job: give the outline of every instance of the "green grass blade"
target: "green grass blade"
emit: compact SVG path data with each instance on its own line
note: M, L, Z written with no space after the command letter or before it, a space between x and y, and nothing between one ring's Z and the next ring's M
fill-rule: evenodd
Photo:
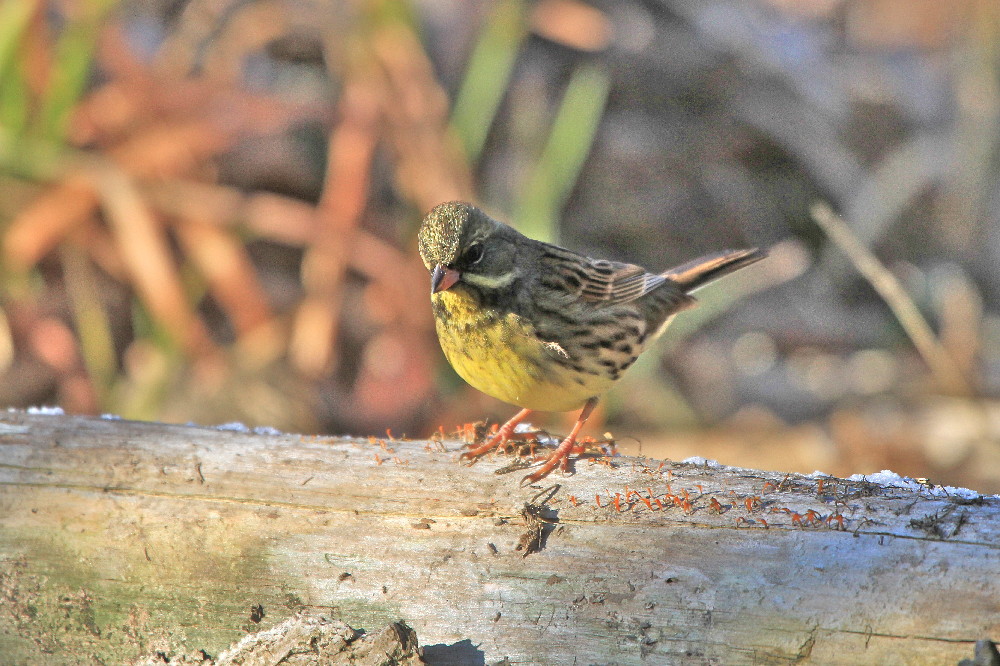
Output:
M23 133L27 124L29 111L29 91L24 80L23 64L19 56L22 37L29 23L37 4L34 0L7 0L0 3L0 145L2 152L13 152L11 146Z
M573 73L552 127L548 140L520 198L515 219L518 229L531 237L550 242L558 242L558 216L576 182L585 160L590 151L601 120L610 88L610 76L601 64L585 64Z
M527 34L524 0L504 0L496 5L471 55L463 81L456 96L451 123L461 142L470 164L475 164L479 159L499 106L508 86L518 52Z
M86 87L101 26L107 14L116 5L116 0L90 0L87 4L85 15L69 24L59 38L56 48L56 55L52 77L45 101L40 111L38 129L41 137L53 141L58 141L64 138L71 114Z
M0 84L5 83L5 73L15 62L18 46L37 4L35 0L4 0L0 5Z
M75 327L80 340L81 352L85 366L103 407L108 407L109 393L117 372L117 363L112 332L110 322L102 304L96 274L81 249L68 244L61 249L61 258L75 323Z
M23 69L18 62L12 62L7 70L0 73L0 160L5 162L12 158L16 152L16 145L19 139L23 138L29 119L30 99L30 93L24 77Z

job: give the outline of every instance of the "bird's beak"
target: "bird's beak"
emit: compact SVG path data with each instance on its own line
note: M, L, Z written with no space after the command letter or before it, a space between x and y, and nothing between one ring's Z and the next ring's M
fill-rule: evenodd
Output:
M453 286L459 281L461 274L457 271L438 264L432 271L431 280L431 292L432 294L447 290Z

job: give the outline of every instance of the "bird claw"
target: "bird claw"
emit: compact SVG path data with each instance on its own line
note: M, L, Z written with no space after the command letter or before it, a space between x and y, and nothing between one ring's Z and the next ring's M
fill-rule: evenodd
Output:
M569 466L569 460L568 455L559 455L558 451L546 460L539 469L534 472L523 477L520 483L520 487L525 487L533 483L536 483L550 474L557 466L561 468L563 472L568 472Z

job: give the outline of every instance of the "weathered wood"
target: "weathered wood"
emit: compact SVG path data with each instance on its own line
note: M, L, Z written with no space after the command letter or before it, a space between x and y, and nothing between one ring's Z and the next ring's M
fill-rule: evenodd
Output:
M424 442L389 442L390 452L364 439L324 439L254 434L203 428L9 412L0 416L0 654L2 663L123 663L154 651L218 653L248 632L268 628L301 610L327 611L355 627L378 628L400 618L414 628L432 663L488 663L507 657L518 663L727 664L947 664L971 656L976 639L1000 637L1000 498L963 499L860 482L816 479L705 465L613 459L613 466L577 459L573 476L552 475L555 493L517 487L522 474L496 475L507 456L468 467L456 464L455 442L446 453ZM523 509L529 500L541 507L542 550L527 556L515 549L529 531Z

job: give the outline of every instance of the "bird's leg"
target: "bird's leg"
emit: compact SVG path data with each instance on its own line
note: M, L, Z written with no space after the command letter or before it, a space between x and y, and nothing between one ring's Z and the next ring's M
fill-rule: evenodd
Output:
M521 482L521 486L536 482L549 474L562 460L564 467L567 459L576 442L576 437L590 416L598 401L597 397L592 397L587 401L569 435L564 439L553 453L537 471L524 477Z
M477 447L463 453L459 459L475 459L499 445L506 442L513 434L517 425L530 415L531 410L527 409L523 409L500 427L495 435L494 435L483 444Z

